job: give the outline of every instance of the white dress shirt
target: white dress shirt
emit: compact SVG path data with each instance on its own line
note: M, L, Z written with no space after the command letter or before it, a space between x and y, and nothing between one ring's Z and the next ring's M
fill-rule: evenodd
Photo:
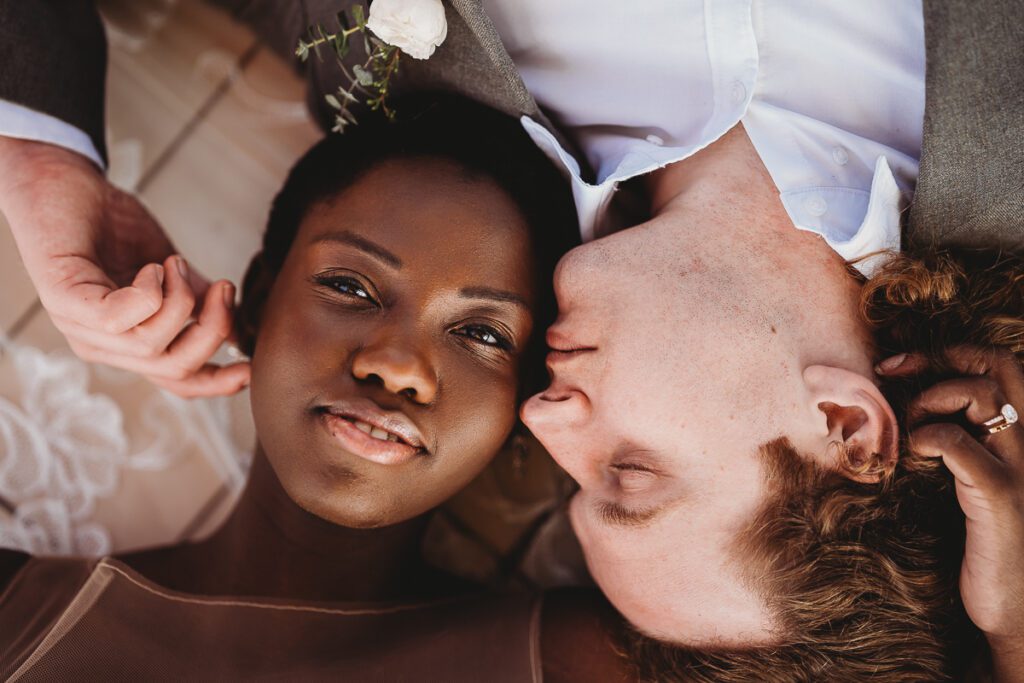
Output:
M90 137L78 128L55 117L0 98L0 136L43 142L57 145L81 154L95 163L101 169L106 167Z
M597 173L593 184L581 177L578 164L544 128L525 116L523 124L536 142L564 166L571 179L585 241L620 226L606 225L607 208L619 182L692 156L741 122L779 190L783 204L796 227L821 234L840 255L850 260L881 248L899 248L899 215L916 181L922 136L924 96L924 38L921 0L636 0L483 0L484 6L531 93L563 125Z
M796 227L821 234L842 257L852 259L883 248L899 248L899 217L917 178L924 107L924 42L921 0L637 0L482 0L485 7L532 95L554 114L585 153L596 174L593 184L581 176L579 165L542 126L525 116L523 124L537 144L565 167L571 182L585 241L618 227L608 224L608 206L620 182L686 158L705 148L740 121L781 193L781 200ZM0 100L0 135L47 141L76 151L103 165L88 135L61 120Z

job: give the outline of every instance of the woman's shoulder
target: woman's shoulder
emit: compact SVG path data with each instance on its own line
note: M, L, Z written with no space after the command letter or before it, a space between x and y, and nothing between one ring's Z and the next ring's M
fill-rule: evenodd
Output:
M542 612L541 653L545 683L566 683L580 681L618 683L634 680L635 676L628 662L621 654L620 639L626 625L621 617L598 590L573 588L545 592Z

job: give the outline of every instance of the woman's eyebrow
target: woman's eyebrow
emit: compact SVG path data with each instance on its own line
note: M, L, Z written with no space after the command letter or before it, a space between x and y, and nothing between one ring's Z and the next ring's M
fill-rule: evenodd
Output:
M512 303L520 306L524 308L529 308L525 299L521 296L512 292L486 287L467 287L460 290L460 296L467 298L485 299L505 303Z
M324 233L312 239L313 243L336 242L353 247L384 262L395 269L401 269L403 264L400 258L382 246L363 237L346 230Z

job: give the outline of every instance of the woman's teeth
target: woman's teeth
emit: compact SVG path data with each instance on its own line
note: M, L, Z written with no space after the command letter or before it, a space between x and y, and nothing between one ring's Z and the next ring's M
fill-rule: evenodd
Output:
M356 428L372 437L383 441L398 442L400 441L398 437L384 430L361 421L348 418L344 418L352 423Z

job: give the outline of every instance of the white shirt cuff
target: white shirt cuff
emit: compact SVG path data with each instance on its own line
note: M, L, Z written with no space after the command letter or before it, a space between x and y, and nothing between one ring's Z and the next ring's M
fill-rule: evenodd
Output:
M0 135L9 137L53 144L78 153L92 161L101 169L107 169L90 137L80 129L50 115L4 100L0 100Z

